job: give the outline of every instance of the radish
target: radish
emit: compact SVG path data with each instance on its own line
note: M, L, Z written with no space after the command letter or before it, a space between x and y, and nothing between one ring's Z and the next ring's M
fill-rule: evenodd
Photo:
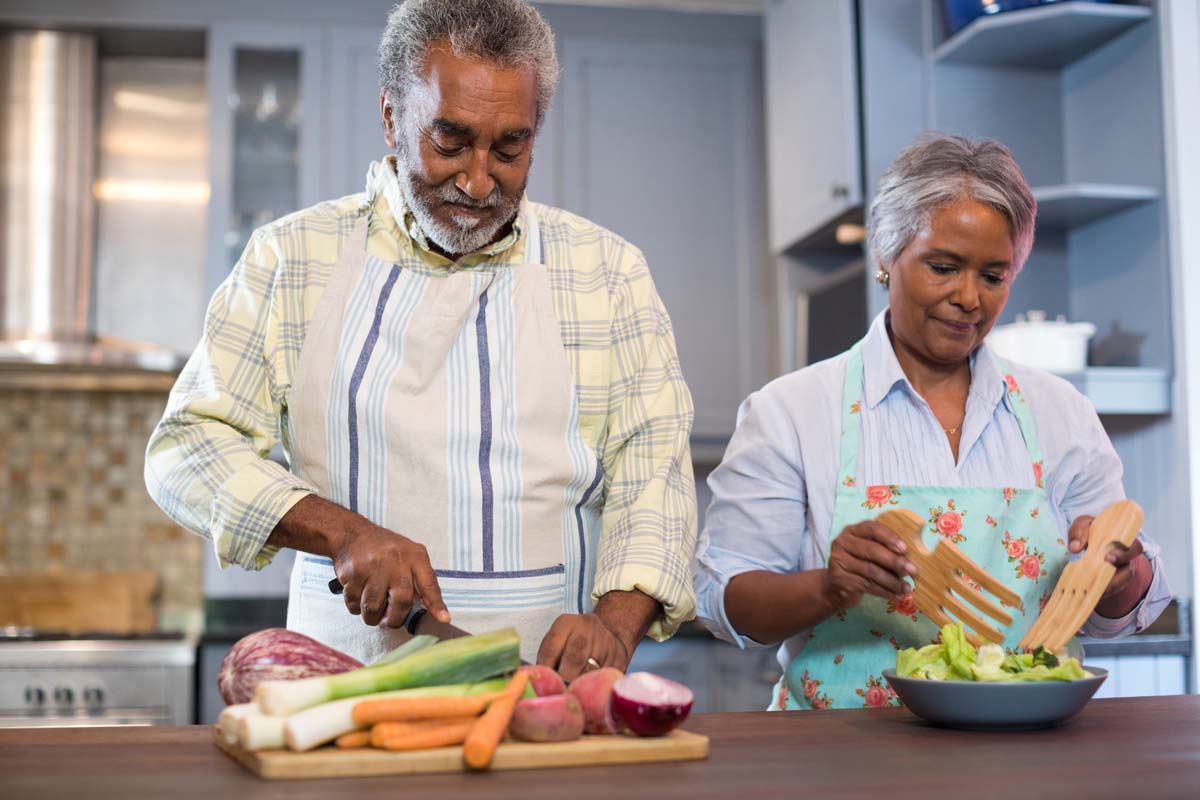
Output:
M600 669L584 673L573 680L566 690L577 698L583 710L586 722L585 733L594 734L610 734L616 732L609 714L609 703L612 686L625 676L622 671L612 667L604 667Z
M681 724L689 714L694 701L694 693L687 687L674 681L646 672L637 672L624 677L612 685L610 705L610 714L613 721L618 727L624 726L639 736L663 736Z

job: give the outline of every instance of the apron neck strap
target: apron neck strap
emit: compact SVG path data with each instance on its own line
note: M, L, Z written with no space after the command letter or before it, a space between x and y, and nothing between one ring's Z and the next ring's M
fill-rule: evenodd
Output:
M529 264L543 264L543 241L539 222L529 202L526 200L523 205L522 223L524 228L525 246L525 262Z
M851 348L846 365L843 386L841 415L842 416L838 486L852 486L857 472L857 463L861 433L861 406L864 382L863 359L862 355L863 339Z
M995 356L996 362L1003 374L1006 385L1006 393L1011 407L1016 418L1032 462L1037 465L1042 465L1044 460L1030 408L1024 397L1020 388L1012 374L1008 362ZM1039 489L1042 482L1040 478L1037 481Z

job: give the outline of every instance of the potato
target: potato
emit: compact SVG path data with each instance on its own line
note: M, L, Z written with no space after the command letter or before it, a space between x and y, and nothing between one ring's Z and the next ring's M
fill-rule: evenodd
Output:
M521 700L516 704L508 731L516 738L532 742L558 742L574 740L582 736L585 720L582 708L577 698L570 694L563 693Z
M568 694L574 695L579 701L585 716L585 732L591 734L608 734L617 732L609 714L609 706L613 684L625 675L622 671L610 666L579 675L568 687Z
M538 697L550 696L564 693L566 689L565 683L561 676L553 669L547 666L538 665L521 667L519 671L527 673L529 677L529 683Z

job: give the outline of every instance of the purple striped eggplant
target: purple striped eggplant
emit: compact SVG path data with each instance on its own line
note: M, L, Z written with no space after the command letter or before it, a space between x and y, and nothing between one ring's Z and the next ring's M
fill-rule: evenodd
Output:
M268 680L290 680L343 673L363 666L360 662L305 635L282 628L269 628L245 636L232 647L221 663L218 675L218 690L227 704L245 703L251 701L258 683Z

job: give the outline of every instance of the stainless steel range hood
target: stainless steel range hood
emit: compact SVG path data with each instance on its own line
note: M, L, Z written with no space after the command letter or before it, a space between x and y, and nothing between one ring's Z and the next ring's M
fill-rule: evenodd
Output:
M164 371L176 370L182 361L176 354L158 346L97 337L92 326L94 219L93 181L95 173L98 51L96 36L83 33L48 31L0 31L0 304L0 370L37 365L71 368L111 368Z

